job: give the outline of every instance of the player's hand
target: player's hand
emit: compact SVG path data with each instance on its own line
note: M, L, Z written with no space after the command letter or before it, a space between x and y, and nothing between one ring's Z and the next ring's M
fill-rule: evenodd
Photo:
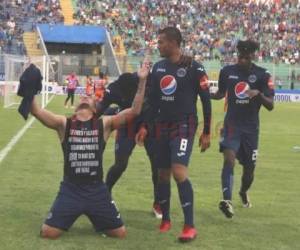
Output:
M210 146L210 135L208 134L201 134L200 138L199 139L199 147L201 148L201 152L205 152L207 148L208 149Z
M192 63L193 59L193 57L188 55L182 54L180 57L180 58L177 64L184 67L190 67Z
M135 140L136 144L140 145L138 146L143 146L144 144L145 139L147 135L147 131L145 127L143 126L142 126L137 133L135 137Z
M256 89L250 89L245 92L249 97L250 99L254 98L254 97L259 95L260 91Z
M149 57L145 57L144 61L143 62L138 70L138 72L137 73L140 80L146 80L148 76L151 66L151 62Z

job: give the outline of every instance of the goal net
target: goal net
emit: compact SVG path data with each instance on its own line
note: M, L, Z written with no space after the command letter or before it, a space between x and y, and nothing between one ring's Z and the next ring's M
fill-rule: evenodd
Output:
M48 82L49 76L49 64L46 60L46 56L32 57L29 58L25 56L5 55L4 60L5 73L4 82L2 83L4 106L4 108L17 108L21 101L21 97L17 96L17 92L19 85L19 81L20 77L26 68L32 63L36 65L40 70L43 77L43 87L41 93L37 98L41 106L45 107L47 103L49 98L48 89L46 85Z

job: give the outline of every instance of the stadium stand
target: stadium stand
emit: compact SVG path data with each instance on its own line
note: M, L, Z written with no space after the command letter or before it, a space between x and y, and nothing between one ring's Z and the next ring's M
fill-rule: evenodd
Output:
M300 1L288 0L262 1L235 0L231 1L218 0L208 1L196 1L188 0L183 2L178 0L163 2L158 0L148 1L141 1L135 0L131 1L103 0L105 1L69 0L18 0L12 1L0 0L1 19L0 32L0 52L24 54L25 50L22 40L23 31L30 31L34 28L36 23L60 23L65 21L65 24L95 24L107 27L112 35L117 54L143 55L146 47L155 52L155 33L161 27L167 25L175 25L181 29L186 40L185 45L185 50L206 60L218 59L226 62L233 55L236 42L239 38L248 37L260 40L262 45L259 58L264 61L279 63L300 63L300 25L298 21L300 17Z
M23 34L23 38L24 44L26 48L27 55L30 56L39 56L43 55L43 52L40 46L40 41L36 32L34 31L32 32L26 32Z
M181 29L185 38L185 50L206 60L218 59L226 61L234 54L236 42L240 38L252 38L260 41L262 45L259 59L270 62L300 63L300 24L296 20L300 20L299 1L288 0L264 1L248 1L243 0L223 1L219 0L207 1L194 1L190 0L182 1L176 0L167 2L158 0L144 1L113 1L109 0L97 1L76 0L75 23L86 24L99 24L104 25L110 29L111 34L120 36L123 40L127 51L132 55L143 55L147 47L155 52L155 38L156 32L161 26L174 25Z
M38 45L36 39L37 35L30 33L23 36L24 32L30 32L35 31L35 25L38 23L47 23L54 24L63 22L64 18L60 6L59 0L14 0L16 1L0 0L0 18L1 22L0 27L0 53L17 54L21 55L26 53L27 48L28 49L27 54L39 55L41 52L37 50ZM24 44L25 41L26 47Z
M42 23L53 25L61 23L70 24L100 25L107 28L111 36L111 40L122 70L135 69L146 49L153 54L153 58L157 59L156 40L156 33L159 28L168 25L174 25L180 28L185 38L184 48L186 52L194 55L198 59L205 62L211 78L215 80L220 66L232 62L236 55L234 51L237 40L241 38L252 38L261 41L261 49L258 58L260 63L270 63L266 67L280 76L275 79L279 85L282 80L285 84L291 81L292 66L296 65L295 71L296 81L300 82L300 22L300 2L293 0L258 0L254 1L244 0L237 0L227 1L223 0L199 1L188 0L182 1L176 0L172 1L146 0L142 1L134 0L105 0L101 1L91 0L0 0L0 53L38 55L42 54L40 42L36 33L36 25ZM277 73L280 69L284 73Z

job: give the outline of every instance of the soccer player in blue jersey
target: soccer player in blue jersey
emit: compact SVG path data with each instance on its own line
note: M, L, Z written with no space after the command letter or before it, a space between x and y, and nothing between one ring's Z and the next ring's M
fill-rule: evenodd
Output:
M102 101L97 103L97 115L107 114L112 111L121 111L129 107L130 107L136 92L138 83L138 78L137 73L122 73L118 79L110 84L109 85L106 90ZM136 144L135 141L135 135L140 122L141 122L141 118L137 116L132 122L121 127L117 130L117 134L115 142L115 162L109 169L106 178L106 185L111 193L113 187L117 182L127 168L129 159ZM150 161L151 166L153 189L153 194L154 200L152 210L155 216L160 219L162 218L160 207L158 203L156 186L157 186L158 175L157 174L158 170L154 167L153 160L153 151L151 139L147 139L145 142L145 148ZM118 105L118 109L108 108L112 104Z
M135 138L138 129L143 119L143 115L142 115L134 119L132 123L124 125L117 130L117 134L115 142L115 162L109 169L106 178L106 184L110 191L117 182L127 168L131 154L136 145ZM111 112L123 110L130 107L136 91L138 80L137 73L128 73L128 72L120 75L118 79L110 84L109 85L106 90L102 101L97 103L97 113L100 117L102 113L107 114ZM158 201L157 192L158 170L154 165L154 158L153 139L150 135L145 137L144 145L147 154L150 161L153 187L153 198L154 196L152 211L156 218L161 219L162 217L162 213ZM186 66L190 65L192 58L186 55L182 55L178 63ZM112 104L116 104L119 108L108 108ZM147 86L146 88L146 94L147 92Z
M243 207L252 207L247 193L254 179L254 173L258 152L259 120L259 111L262 104L269 111L273 110L274 87L271 76L267 70L254 64L255 53L259 48L259 44L251 40L245 41L239 41L237 45L238 55L238 60L237 64L224 67L220 72L218 84L219 88L217 92L210 95L214 99L221 99L227 95L227 110L224 121L224 127L220 143L220 151L223 152L224 160L221 178L222 182L223 200L220 201L219 206L220 210L224 213L227 218L232 218L234 212L232 203L233 171L236 157L243 168L243 172L241 180L241 185L239 193Z
M188 164L192 149L194 138L198 123L196 103L199 95L203 106L204 122L204 128L199 140L199 145L204 152L210 145L210 133L211 105L208 84L208 79L204 67L195 61L192 61L191 65L187 67L178 63L182 55L180 47L182 40L181 32L176 27L167 27L159 31L158 38L158 47L161 57L166 58L154 64L151 73L151 80L148 98L148 111L145 115L145 119L148 124L155 121L151 126L154 132L155 166L159 167L158 196L163 216L159 229L161 233L169 231L171 227L170 210L170 180L172 174L176 182L184 217L184 224L183 229L178 238L181 242L185 242L193 240L198 235L194 225L193 212L193 189L190 181L188 177ZM143 137L137 137L140 144Z
M134 99L130 107L113 116L104 116L99 120L96 114L96 108L94 100L88 96L82 96L73 116L69 118L55 114L39 107L34 99L31 108L31 113L47 127L57 131L62 147L64 155L64 177L55 201L47 218L41 228L41 236L45 238L56 239L65 231L69 229L75 221L81 215L86 215L89 219L97 232L102 232L109 236L121 238L125 237L126 233L125 227L108 190L102 179L103 179L102 157L105 144L111 132L123 125L131 121L141 112L144 95L147 76L149 72L149 64L145 61L138 73L139 78L139 82Z

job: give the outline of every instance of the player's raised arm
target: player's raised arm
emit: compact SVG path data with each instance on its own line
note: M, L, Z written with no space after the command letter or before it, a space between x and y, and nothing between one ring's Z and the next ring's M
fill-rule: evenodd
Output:
M150 66L149 62L146 58L138 72L139 82L136 94L132 103L131 107L122 111L116 115L108 117L103 116L104 128L104 138L107 139L111 131L118 128L123 125L130 122L137 116L141 113L143 101L144 101L145 88L147 77L149 73Z
M37 118L42 124L49 128L53 129L57 131L61 140L63 139L64 135L65 128L66 122L66 117L63 117L65 116L55 114L45 109L42 109L37 103L34 96L31 106L31 114Z

